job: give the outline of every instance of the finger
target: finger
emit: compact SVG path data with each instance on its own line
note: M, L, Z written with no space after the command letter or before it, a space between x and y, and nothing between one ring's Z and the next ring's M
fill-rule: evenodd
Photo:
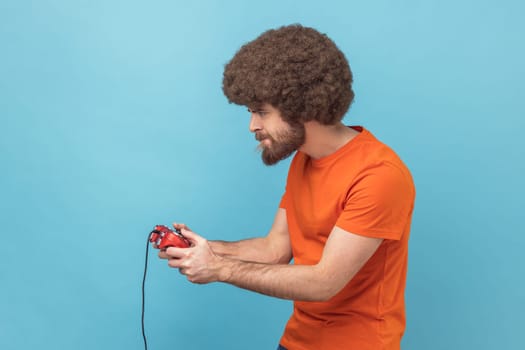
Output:
M185 253L186 248L169 247L165 250L165 254L166 254L168 258L173 258L178 259L182 258L186 256L186 251Z
M179 230L186 229L190 230L189 229L189 228L186 224L182 223L178 223L174 222L173 221L172 226L175 228Z
M169 259L168 261L168 265L173 268L181 268L182 261L181 263L180 259Z
M165 250L160 250L158 253L158 257L162 259L169 259L170 257L166 254Z

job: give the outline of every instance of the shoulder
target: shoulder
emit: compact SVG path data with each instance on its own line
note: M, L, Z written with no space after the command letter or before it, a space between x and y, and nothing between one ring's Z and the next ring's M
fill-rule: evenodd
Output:
M355 164L358 164L359 172L363 175L373 174L386 180L389 179L393 181L398 180L404 180L412 183L410 171L406 165L399 156L392 148L375 137L369 130L362 128L361 136L357 141L352 151L351 157Z

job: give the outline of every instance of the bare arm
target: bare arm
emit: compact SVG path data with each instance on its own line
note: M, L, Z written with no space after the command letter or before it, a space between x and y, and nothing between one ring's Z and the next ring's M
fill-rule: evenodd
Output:
M194 283L206 283L216 281L220 281L232 284L242 288L268 295L286 299L310 301L324 301L329 299L342 289L353 277L373 254L383 240L353 234L338 227L334 227L324 249L321 260L316 265L273 265L254 262L248 262L215 255L205 239L190 231L184 233L195 243L195 247L187 249L175 248L168 248L167 254L170 258L169 265L177 268Z

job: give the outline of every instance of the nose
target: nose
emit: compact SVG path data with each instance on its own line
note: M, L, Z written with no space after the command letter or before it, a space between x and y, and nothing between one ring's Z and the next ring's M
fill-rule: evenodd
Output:
M262 129L262 126L260 118L256 113L252 112L251 115L249 127L250 132L253 132L251 133L258 131Z

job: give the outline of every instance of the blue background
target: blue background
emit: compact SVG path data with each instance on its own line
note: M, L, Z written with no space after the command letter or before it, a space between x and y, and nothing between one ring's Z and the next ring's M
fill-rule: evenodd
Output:
M525 324L524 197L525 144L524 137L524 4L519 1L274 1L40 1L0 0L0 167L0 349L143 349L140 327L141 286L147 233L156 223L184 222L207 238L232 240L263 234L269 229L282 192L289 160L270 168L263 166L248 127L249 115L244 108L228 104L221 91L222 69L240 46L267 29L298 22L328 34L346 54L355 76L356 100L345 120L349 124L362 124L397 151L413 172L418 192L411 239L407 291L407 327L403 349L522 349L522 329ZM147 287L146 324L150 349L274 349L292 307L290 302L273 299L221 284L193 285L151 253Z

